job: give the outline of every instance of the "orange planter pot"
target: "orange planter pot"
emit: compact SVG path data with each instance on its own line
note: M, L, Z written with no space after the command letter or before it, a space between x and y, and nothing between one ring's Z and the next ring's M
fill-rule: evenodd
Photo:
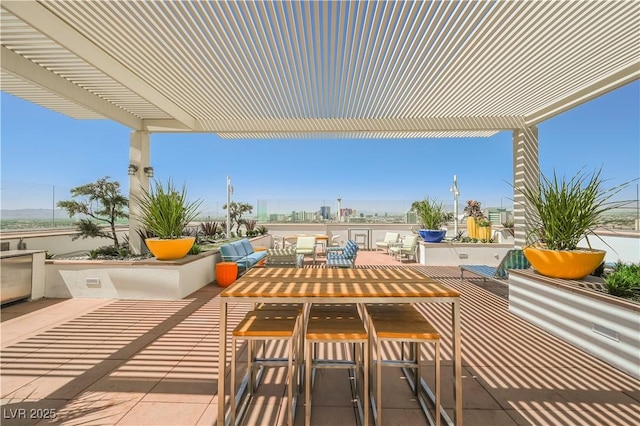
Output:
M526 247L524 251L525 256L536 271L543 275L554 278L573 279L582 279L591 273L601 264L607 252L601 250L583 249L581 248L574 251L559 251L533 247Z
M217 284L221 287L226 287L232 284L237 279L238 271L238 267L237 263L233 262L220 262L216 264L215 268L216 276L216 280Z
M150 252L159 260L176 260L185 257L195 242L195 237L182 237L184 238L168 239L148 238L144 240Z

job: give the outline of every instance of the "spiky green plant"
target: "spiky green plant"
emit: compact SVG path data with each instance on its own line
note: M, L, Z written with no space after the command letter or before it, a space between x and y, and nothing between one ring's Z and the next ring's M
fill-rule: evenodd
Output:
M621 206L625 202L608 202L611 198L629 184L629 182L610 188L603 188L602 168L590 174L584 173L582 169L569 179L565 177L559 178L554 170L552 179L541 174L539 186L535 187L527 187L519 188L526 200L531 203L534 213L532 225L528 232L527 241L531 244L541 243L549 249L554 250L575 250L581 239L586 238L589 245L588 235L594 234L595 230L602 221L604 213Z
M411 210L417 213L422 229L439 230L445 222L445 217L446 213L444 209L444 204L434 199L426 198L424 200L412 202Z
M198 209L202 201L198 200L191 202L187 200L186 189L185 184L179 192L170 179L165 188L159 181L155 181L149 191L142 189L142 196L136 198L138 202L141 212L139 218L142 226L157 237L161 239L174 239L182 237L184 228L199 215Z

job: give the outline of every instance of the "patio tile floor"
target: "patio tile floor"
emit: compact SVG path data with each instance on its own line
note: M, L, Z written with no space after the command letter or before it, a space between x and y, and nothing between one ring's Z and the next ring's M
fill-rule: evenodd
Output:
M1 310L1 369L2 425L56 424L155 425L214 425L217 416L218 287L212 284L180 301L93 300L89 299L45 300L8 306ZM488 286L470 276L461 281L457 267L427 267L411 262L400 264L381 252L359 252L357 264L379 267L406 267L415 268L461 291L464 425L640 425L640 382L544 332L509 313L506 292L501 283ZM356 425L346 373L340 370L323 370L318 372L314 392L312 425ZM285 425L286 388L283 369L268 369L243 423L247 425ZM384 369L383 388L384 424L412 425L427 424L399 369ZM451 340L445 331L443 338L443 404L450 414L452 409L451 362ZM449 316L445 306L420 305L420 309L442 330L449 330ZM230 322L238 321L250 306L238 305L229 314ZM432 355L429 348L423 373L431 385ZM304 424L304 408L301 396L295 420L296 425ZM240 354L240 371L246 359ZM56 419L43 418L54 411Z

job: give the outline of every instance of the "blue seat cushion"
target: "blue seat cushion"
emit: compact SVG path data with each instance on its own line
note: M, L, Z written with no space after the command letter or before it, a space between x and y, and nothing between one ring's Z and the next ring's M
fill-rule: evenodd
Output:
M254 251L253 247L248 239L245 238L245 239L240 240L240 243L244 249L247 255L253 253Z
M246 251L246 247L243 245L241 241L235 241L231 243L235 248L237 253L241 256L245 256L251 253Z
M225 244L220 247L220 251L222 255L224 261L234 261L238 260L239 256L235 246L231 244Z

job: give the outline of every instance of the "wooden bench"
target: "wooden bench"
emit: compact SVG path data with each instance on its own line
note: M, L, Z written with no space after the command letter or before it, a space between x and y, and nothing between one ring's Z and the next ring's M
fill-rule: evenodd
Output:
M524 252L520 249L513 249L508 251L497 267L493 267L486 265L460 265L461 275L461 280L463 280L464 270L468 271L480 276L486 281L486 279L503 280L508 279L508 269L528 269L531 265L524 255Z

